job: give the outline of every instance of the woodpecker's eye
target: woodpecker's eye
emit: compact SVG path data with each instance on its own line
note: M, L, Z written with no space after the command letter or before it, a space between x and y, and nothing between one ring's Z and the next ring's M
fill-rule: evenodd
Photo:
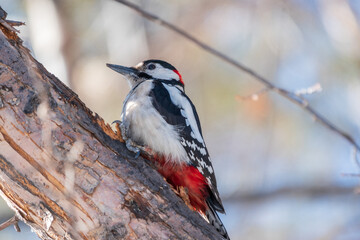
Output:
M151 64L146 67L150 70L152 70L156 68L155 64Z

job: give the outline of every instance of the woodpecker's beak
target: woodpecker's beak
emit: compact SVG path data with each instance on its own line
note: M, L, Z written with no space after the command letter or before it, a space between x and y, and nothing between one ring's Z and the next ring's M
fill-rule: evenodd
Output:
M119 73L125 76L137 77L138 71L138 70L132 67L126 67L118 65L111 64L107 63L106 66Z

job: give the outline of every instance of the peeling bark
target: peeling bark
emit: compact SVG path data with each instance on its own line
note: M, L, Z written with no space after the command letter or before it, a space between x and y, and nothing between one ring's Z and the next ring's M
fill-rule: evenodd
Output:
M220 239L219 234L196 213L191 211L147 161L142 158L135 159L119 139L118 134L97 115L87 108L77 95L51 74L31 56L29 50L22 46L21 40L12 29L6 26L6 16L2 12L0 24L0 176L0 194L15 212L17 217L32 227L41 239Z

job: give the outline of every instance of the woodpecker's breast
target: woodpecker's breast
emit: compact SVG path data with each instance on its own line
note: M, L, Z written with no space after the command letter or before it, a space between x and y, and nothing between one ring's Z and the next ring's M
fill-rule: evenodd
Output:
M125 101L122 116L122 120L127 130L127 134L130 139L137 144L149 147L152 151L165 157L167 161L173 161L179 163L188 162L187 154L180 141L180 137L176 128L177 126L169 125L153 105L152 93L154 86L153 81L144 81L137 86L134 90L130 92Z

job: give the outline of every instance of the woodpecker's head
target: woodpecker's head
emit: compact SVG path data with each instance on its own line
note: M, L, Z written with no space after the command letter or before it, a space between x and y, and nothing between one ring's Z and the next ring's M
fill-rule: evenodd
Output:
M164 61L158 60L147 60L138 64L134 67L126 67L118 65L111 64L107 64L108 67L115 71L120 73L127 79L129 83L131 88L141 82L148 80L160 81L174 85L182 89L184 88L184 83L180 74L172 65Z

